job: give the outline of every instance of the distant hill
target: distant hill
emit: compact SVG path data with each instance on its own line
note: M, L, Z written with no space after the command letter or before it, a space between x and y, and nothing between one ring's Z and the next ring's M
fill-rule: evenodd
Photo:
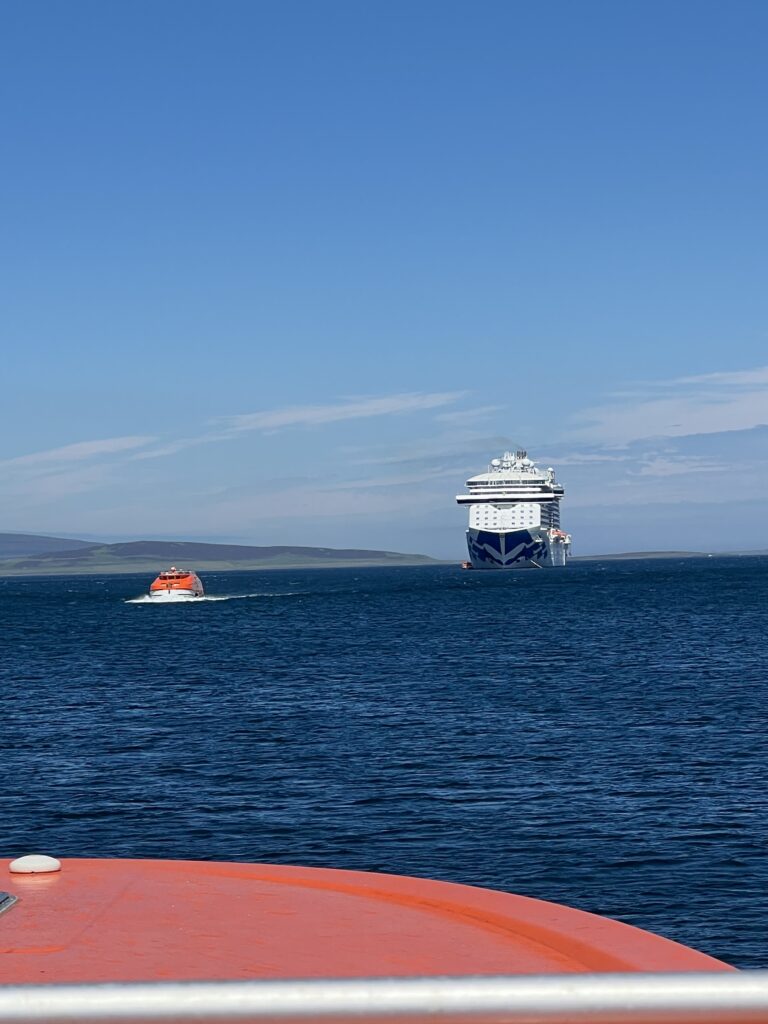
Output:
M762 549L760 550L747 550L716 552L688 551L684 550L623 552L609 554L572 556L574 560L582 561L633 560L703 558L742 557L766 555L768 550Z
M363 549L341 549L298 546L255 546L167 541L139 541L113 544L96 544L85 542L61 542L79 545L54 549L42 547L36 551L16 552L10 557L0 555L0 575L35 574L107 573L156 572L172 564L201 571L290 567L436 564L435 560L423 555ZM29 537L29 541L52 541L56 539ZM4 534L0 537L12 537L17 535Z
M0 533L0 559L16 558L28 555L42 555L51 552L61 552L71 550L80 550L93 547L93 542L55 537L22 534L18 533Z
M663 559L670 558L699 558L708 557L710 553L695 551L651 551L625 552L608 554L573 556L575 560L598 560L602 561L609 560Z

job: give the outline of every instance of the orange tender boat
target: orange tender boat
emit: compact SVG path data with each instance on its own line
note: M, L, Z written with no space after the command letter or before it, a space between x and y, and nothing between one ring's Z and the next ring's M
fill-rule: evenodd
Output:
M172 567L168 570L161 572L150 586L149 596L154 599L169 600L199 597L205 596L203 586L198 576L193 571Z
M549 902L448 882L335 869L268 864L33 858L0 862L0 1012L6 985L19 992L27 1007L38 1004L35 1020L82 1020L75 1011L79 999L90 1020L128 1000L137 1011L137 1018L172 1002L174 1021L221 1019L213 1007L250 999L254 1013L244 1020L375 1018L383 1000L395 1000L392 1021L436 1019L418 1011L429 990L429 1008L453 1005L467 1011L449 1019L498 1024L498 1013L492 1013L487 999L507 1000L503 1021L567 1022L644 1020L651 1017L583 1013L597 999L628 1009L641 1006L649 984L700 1005L751 982L721 961L628 925ZM561 1013L539 1015L524 1008L527 999L565 998ZM62 990L71 1016L54 1013L52 985L96 985L96 988ZM728 1012L674 1019L719 1022L748 1019ZM327 1012L338 1001L339 1015Z

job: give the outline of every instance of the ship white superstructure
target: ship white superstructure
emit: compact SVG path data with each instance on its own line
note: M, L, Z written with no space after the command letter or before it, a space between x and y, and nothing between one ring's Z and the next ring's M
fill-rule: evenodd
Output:
M492 460L487 471L471 478L466 482L467 492L456 496L457 503L469 507L467 542L471 566L476 569L524 568L548 568L565 566L572 538L560 528L560 502L564 495L564 488L556 481L554 468L539 469L523 449L514 453L505 452L503 456Z

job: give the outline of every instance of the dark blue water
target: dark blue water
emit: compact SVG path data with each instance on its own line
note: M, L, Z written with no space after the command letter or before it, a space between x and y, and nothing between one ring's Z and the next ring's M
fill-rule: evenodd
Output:
M122 856L257 860L407 873L495 887L581 907L659 932L743 967L768 966L765 921L768 910L768 558L574 564L563 572L467 573L451 567L207 574L208 593L255 596L174 606L126 604L150 582L139 577L0 579L3 855L43 851L58 856Z

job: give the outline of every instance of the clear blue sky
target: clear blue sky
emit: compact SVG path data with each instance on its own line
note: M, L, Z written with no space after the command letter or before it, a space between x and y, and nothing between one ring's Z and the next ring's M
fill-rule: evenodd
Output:
M763 548L768 496L767 100L768 5L763 2L400 2L194 2L6 2L0 11L2 384L0 415L0 529L111 538L172 537L387 548L462 557L465 513L452 503L464 480L510 443L556 465L568 492L562 515L577 552L678 547ZM738 477L741 508L735 509L722 483Z

